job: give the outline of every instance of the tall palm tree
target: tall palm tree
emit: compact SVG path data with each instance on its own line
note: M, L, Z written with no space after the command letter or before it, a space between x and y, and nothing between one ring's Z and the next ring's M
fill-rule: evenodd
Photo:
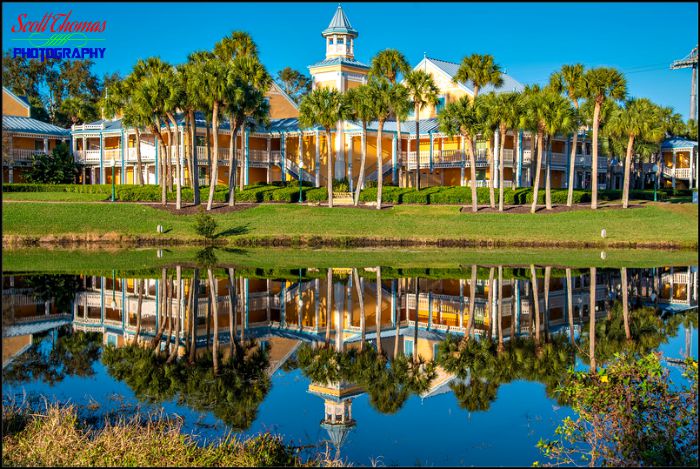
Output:
M477 113L480 124L480 130L481 137L487 139L487 157L489 164L490 177L488 182L490 207L495 209L494 174L495 176L494 163L495 137L499 123L496 114L498 105L496 101L496 94L493 92L481 96L480 100L476 101L477 105Z
M360 85L362 86L348 90L345 97L348 107L349 119L355 121L359 121L362 127L361 160L359 175L357 184L355 190L354 205L357 206L359 201L360 192L364 183L367 147L367 123L377 118L375 106L372 101L373 97L370 96L369 85Z
M578 63L571 65L563 65L560 71L553 73L550 77L549 86L556 91L565 94L577 110L579 109L579 100L585 96L584 69L583 65ZM572 206L573 202L573 191L578 132L578 127L573 133L572 145L569 160L569 172L567 202L567 206Z
M227 68L223 62L216 58L213 58L206 61L203 65L203 69L202 92L210 98L212 116L211 125L213 136L213 153L207 210L212 210L215 189L218 179L219 137L218 139L219 120L221 108L226 99L228 83L227 80Z
M626 102L624 107L618 107L614 109L606 125L606 132L617 138L627 138L626 153L624 167L624 177L622 198L623 208L627 208L629 203L630 170L635 148L636 139L658 143L662 141L665 136L665 130L660 110L656 105L646 98L640 99L631 99Z
M504 178L503 174L504 170L504 150L506 133L508 129L516 129L519 124L521 111L520 104L519 93L515 92L509 92L496 95L491 110L492 119L496 121L501 143L499 151L499 211L503 211L504 187Z
M617 70L613 68L602 67L589 70L584 74L584 79L585 97L593 102L594 106L592 128L592 182L591 209L597 209L598 177L598 139L599 123L601 107L606 99L621 100L625 98L627 92L626 81L623 75Z
M258 49L256 44L248 33L244 31L233 31L230 35L223 38L215 44L213 53L222 60L229 60L234 58L243 56L250 57L258 57Z
M324 128L328 145L327 146L327 179L328 201L329 207L333 208L333 200L332 181L333 177L332 170L331 129L339 121L344 119L348 113L348 107L343 95L335 89L321 88L313 91L303 98L299 110L299 119L301 127L311 127L319 125Z
M398 151L401 152L401 121L405 119L408 113L408 107L410 104L407 98L405 87L397 82L399 74L406 75L410 70L410 66L404 55L399 51L395 49L384 49L376 54L372 59L368 76L370 78L383 78L389 81L392 87L393 93L393 101L392 111L396 119L396 124L398 143ZM398 183L394 180L394 184Z
M473 99L478 96L480 89L490 84L496 89L503 85L502 73L499 65L494 62L494 57L488 54L481 55L476 53L463 58L457 71L453 78L454 83L467 83L471 81L473 85Z
M451 136L458 134L462 136L470 159L471 175L471 195L472 211L477 213L476 167L474 141L480 127L477 112L477 105L465 96L454 102L448 104L438 116L440 131ZM481 98L475 100L477 104Z
M393 85L391 95L391 106L392 112L396 120L396 125L398 140L398 147L397 151L400 155L402 149L401 142L401 122L406 119L411 108L411 103L408 91L406 87L400 83L399 84ZM401 178L398 174L398 179L393 182L399 186Z
M435 83L432 76L424 71L420 70L414 70L406 73L404 84L412 101L414 106L415 122L415 129L416 173L415 180L416 190L420 190L420 147L419 124L419 113L426 105L435 106L438 104L438 99L439 89Z
M394 89L386 79L373 79L368 83L367 94L374 110L374 114L378 124L376 142L377 164L377 209L381 209L383 182L383 167L382 140L384 124L392 112L392 107L394 99Z
M545 131L545 117L547 102L546 97L546 93L537 87L526 87L525 91L521 95L523 110L521 117L521 125L531 131L536 133L537 143L537 148L535 178L533 184L533 200L531 208L531 213L535 213L538 200L540 180L540 176L542 165L542 155L543 139Z
M551 210L552 206L551 199L551 153L552 139L559 134L567 134L572 131L576 132L578 125L575 110L567 99L560 95L549 92L549 90L545 90L542 96L544 100L541 116L543 119L543 126L544 134L547 144L546 173L546 206L547 210Z
M173 141L175 145L176 177L176 209L180 210L182 206L182 194L181 190L183 175L182 161L180 157L180 134L178 131L178 125L175 113L182 108L183 103L185 99L185 93L183 77L179 75L176 68L172 67L163 73L167 84L169 93L165 103L165 114L167 118L166 125L166 131L169 136L169 142L172 146ZM174 140L170 131L171 124L174 129Z

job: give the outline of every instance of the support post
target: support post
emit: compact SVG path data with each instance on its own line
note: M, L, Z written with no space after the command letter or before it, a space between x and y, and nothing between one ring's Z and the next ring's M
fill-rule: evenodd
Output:
M676 180L675 176L677 159L675 148L672 153L672 187L675 191L676 185Z
M494 182L493 187L497 189L500 187L500 176L499 178L500 170L500 144L501 146L500 137L500 132L496 130L494 137L494 153L493 157L494 161L494 172L491 176Z
M244 185L248 186L249 182L249 168L250 164L249 159L249 129L246 128L244 132L244 175L243 173L244 179Z
M349 188L351 193L354 192L353 169L353 136L349 134L348 161L348 174Z
M315 132L315 186L320 188L320 147L319 132L317 129Z
M519 188L522 184L522 166L523 152L522 143L523 132L519 129L517 136L517 154L516 159L517 157L516 170L516 184Z
M464 187L466 184L465 174L466 162L465 146L464 137L460 135L460 153L461 157L460 174L460 185Z
M102 132L100 132L100 184L104 184L105 179L104 160L103 162L104 156L104 140Z
M267 155L267 162L266 179L266 183L269 184L271 183L271 168L272 164L271 149L271 137L268 135L266 139Z
M397 143L397 135L393 135L392 138L392 183L396 185L398 178L397 170L398 168L398 161L397 154L398 156Z
M158 185L159 183L159 148L158 139L154 136L155 158L154 172L155 176L155 184Z
M286 140L286 136L284 132L281 132L280 137L280 155L281 159L282 181L285 184L287 179L286 156L285 154L286 152L285 144Z
M433 172L433 165L434 143L434 139L432 131L430 131L429 134L429 170L432 175Z

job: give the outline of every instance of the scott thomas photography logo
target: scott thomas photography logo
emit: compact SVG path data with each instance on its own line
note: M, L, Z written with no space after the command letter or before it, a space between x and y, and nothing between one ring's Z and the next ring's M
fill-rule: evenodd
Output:
M24 13L18 15L16 22L10 31L18 36L11 39L18 47L13 47L13 57L22 57L32 59L40 59L43 63L44 59L100 59L104 58L106 47L90 47L106 40L98 35L104 32L107 26L107 21L103 20L91 19L87 20L72 18L72 10L65 13L46 12L41 18L30 18L28 14ZM27 46L20 48L20 43Z

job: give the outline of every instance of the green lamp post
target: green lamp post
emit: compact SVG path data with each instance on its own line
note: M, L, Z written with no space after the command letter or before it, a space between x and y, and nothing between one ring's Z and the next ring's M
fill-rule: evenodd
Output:
M657 199L657 195L658 177L658 169L659 169L658 165L654 164L652 168L653 171L655 176L654 187L654 199L653 199L656 203Z

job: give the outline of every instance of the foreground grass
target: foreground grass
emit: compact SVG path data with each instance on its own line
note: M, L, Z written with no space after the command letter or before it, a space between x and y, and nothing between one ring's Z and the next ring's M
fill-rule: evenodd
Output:
M217 442L198 445L191 435L181 433L181 421L163 418L141 418L137 417L112 424L108 423L101 429L97 430L82 425L74 407L61 407L51 404L43 414L37 414L3 408L3 431L2 466L89 466L93 467L128 466L177 467L210 466L222 467L235 466L294 466L323 464L324 460L320 456L304 464L294 449L284 444L280 437L265 434L243 441L233 437L227 437Z
M626 267L635 268L698 265L698 251L682 250L606 250L603 260L600 250L528 249L457 249L443 248L345 249L295 249L227 248L214 251L218 264L246 269L261 269L269 271L302 268L355 267L359 268L379 266L397 269L457 269L474 264L485 266L497 265L514 266L543 265L577 268L599 267L615 268ZM44 273L111 274L111 268L123 273L143 271L178 264L195 265L199 248L163 249L159 258L157 249L92 250L30 248L3 251L2 271L16 273Z
M457 206L398 206L380 211L367 209L314 207L289 204L260 205L244 211L218 214L213 212L219 226L219 236L240 245L262 243L276 238L313 237L354 239L407 240L417 241L460 240L503 243L550 244L572 242L596 247L634 243L674 244L681 247L696 248L698 233L698 209L696 205L652 204L640 208L621 210L580 211L551 214L546 213L528 214L460 213ZM197 237L194 231L194 215L177 215L144 205L126 203L106 204L67 203L63 204L28 203L3 203L3 235L46 237L61 236L132 237L152 239L165 238L194 241ZM160 235L155 232L158 224L164 225L166 233ZM608 239L601 241L600 232L605 227Z

